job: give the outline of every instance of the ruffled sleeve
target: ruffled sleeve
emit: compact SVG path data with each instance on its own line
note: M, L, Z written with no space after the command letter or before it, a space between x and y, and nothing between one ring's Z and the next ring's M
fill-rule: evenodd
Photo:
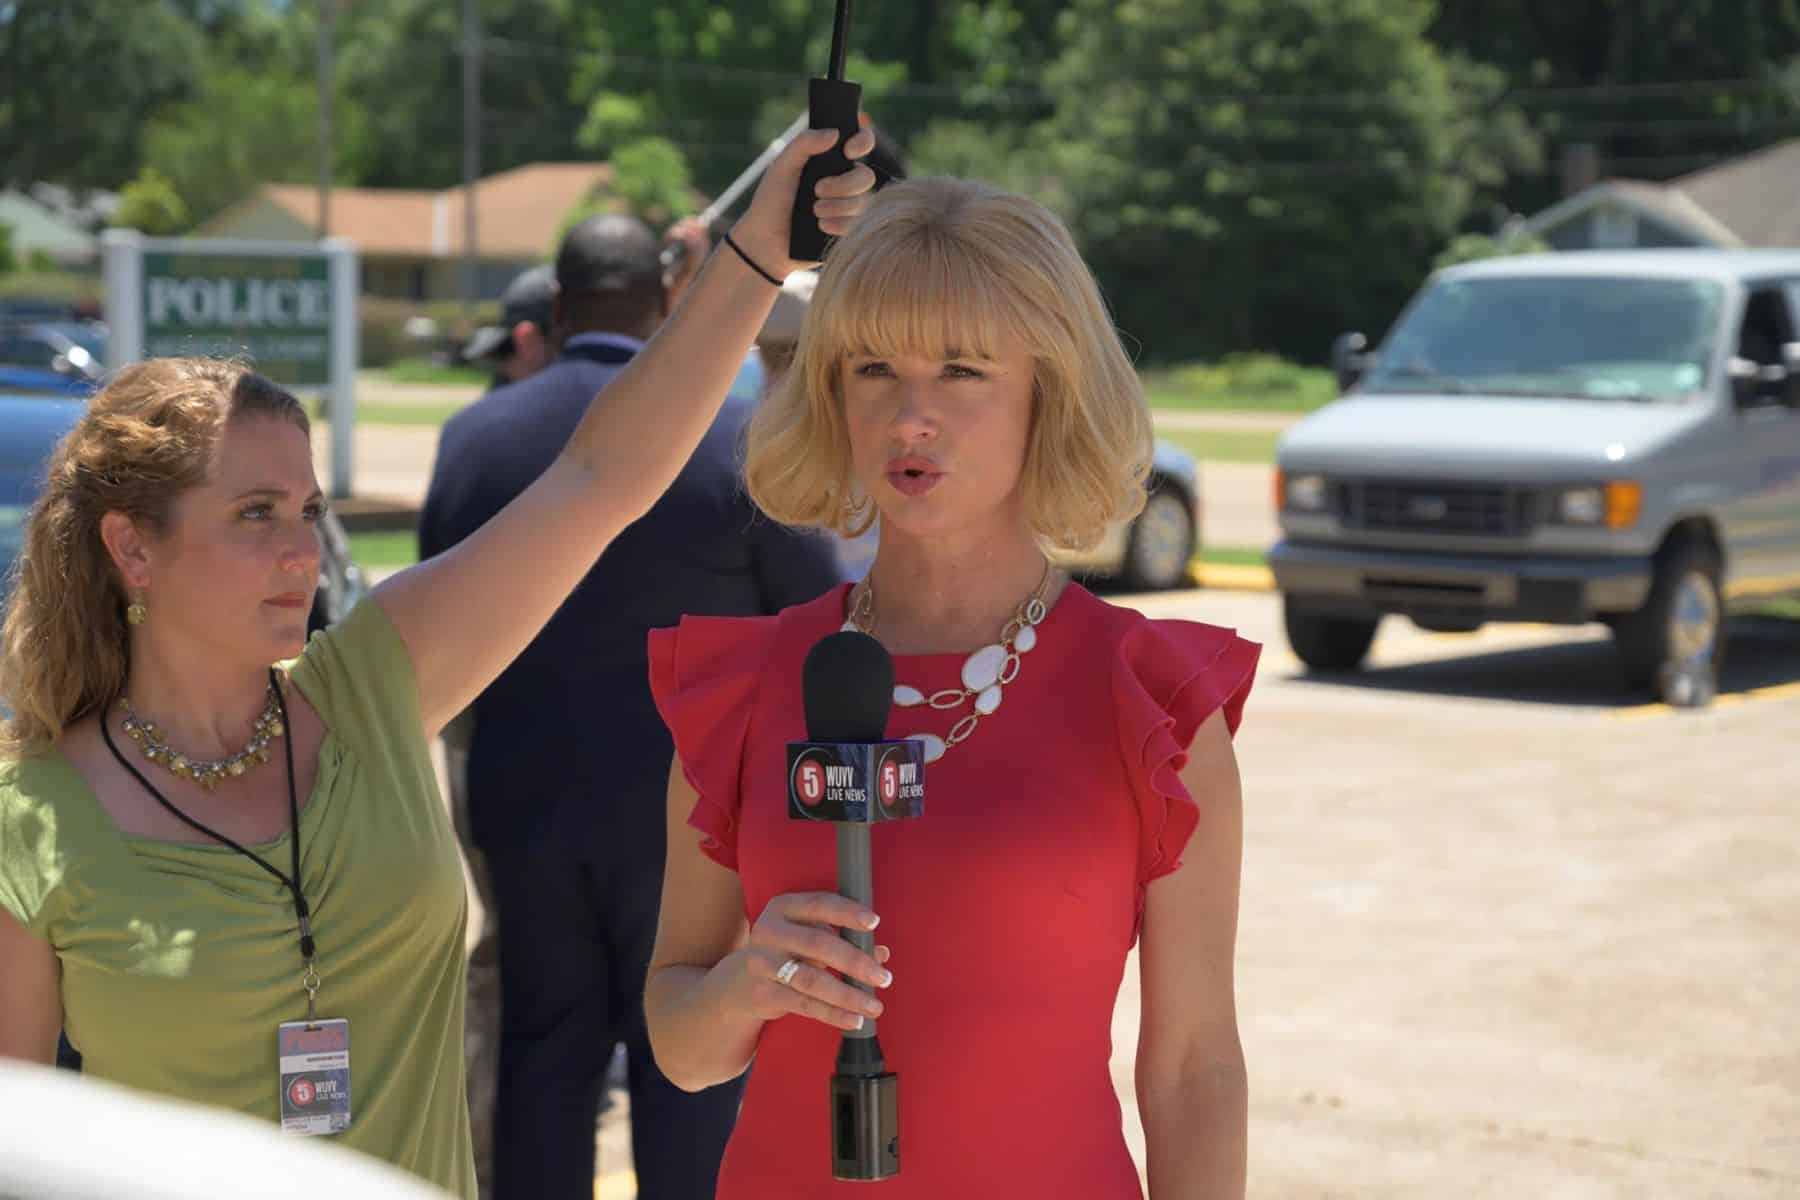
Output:
M1147 884L1178 869L1184 847L1197 825L1200 809L1180 777L1190 743L1200 726L1214 713L1223 710L1230 732L1237 733L1261 648L1230 630L1197 622L1147 619L1133 626L1121 640L1113 676L1113 696L1121 747L1131 781L1139 816L1138 917L1141 924Z
M775 618L684 617L677 627L652 630L648 641L650 684L657 709L671 733L684 775L699 796L688 822L702 834L701 850L721 865L736 871L742 764L759 678L773 645L776 626Z

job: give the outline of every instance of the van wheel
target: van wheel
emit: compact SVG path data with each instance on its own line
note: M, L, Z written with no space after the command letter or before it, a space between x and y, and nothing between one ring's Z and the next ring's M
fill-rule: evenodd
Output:
M1655 689L1666 667L1699 657L1708 664L1716 681L1725 646L1725 623L1721 584L1722 566L1717 553L1701 542L1685 542L1662 558L1646 602L1638 611L1623 616L1613 623L1613 637L1627 685L1636 690Z
M1150 591L1174 589L1188 582L1190 563L1196 548L1196 529L1191 507L1182 493L1167 485L1159 485L1150 494L1143 510L1132 523L1121 573L1123 581L1132 589Z
M1325 616L1307 610L1303 603L1290 596L1283 595L1284 622L1287 638L1295 654L1310 669L1326 671L1346 671L1359 668L1369 652L1379 624L1379 618L1369 619Z

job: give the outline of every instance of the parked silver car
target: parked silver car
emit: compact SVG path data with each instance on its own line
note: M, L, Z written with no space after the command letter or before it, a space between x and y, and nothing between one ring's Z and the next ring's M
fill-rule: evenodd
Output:
M1427 282L1375 354L1355 333L1341 338L1334 357L1345 394L1286 433L1278 450L1281 539L1270 555L1294 652L1315 669L1351 669L1364 659L1383 614L1402 614L1429 630L1468 631L1490 621L1605 622L1612 630L1627 682L1640 688L1717 671L1729 611L1800 587L1800 252L1582 251L1504 258L1442 270Z

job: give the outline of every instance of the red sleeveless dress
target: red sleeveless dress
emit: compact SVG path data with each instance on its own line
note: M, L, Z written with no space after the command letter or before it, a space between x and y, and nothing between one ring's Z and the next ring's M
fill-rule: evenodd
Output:
M1141 925L1147 884L1176 869L1205 797L1190 797L1178 774L1196 728L1221 708L1235 732L1252 682L1259 647L1223 628L1186 621L1148 619L1070 584L1061 594L997 711L983 718L970 738L927 767L924 817L877 827L873 834L874 902L894 977L877 1030L889 1069L899 1074L900 1176L873 1186L832 1181L827 1100L840 1033L808 1019L788 1017L765 1025L719 1179L719 1200L950 1200L954 1198L1079 1196L1086 1200L1137 1200L1142 1197L1109 1067L1111 1019L1126 959ZM739 874L750 921L777 894L836 890L835 830L786 816L785 742L805 738L800 666L810 646L842 625L848 585L770 618L692 618L650 635L651 687L699 800L690 819L708 856ZM958 684L963 655L895 656L896 681L930 692ZM943 734L961 713L894 709L888 735Z

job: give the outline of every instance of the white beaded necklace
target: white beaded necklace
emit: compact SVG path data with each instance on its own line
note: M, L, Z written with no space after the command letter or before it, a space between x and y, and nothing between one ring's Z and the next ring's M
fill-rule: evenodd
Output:
M966 657L961 670L961 688L944 688L928 695L918 689L898 682L894 689L894 705L905 708L927 705L936 710L956 710L973 700L973 711L961 716L945 738L930 734L913 735L924 744L925 762L934 762L971 735L982 716L990 715L1000 707L1004 687L1017 679L1022 657L1037 645L1037 628L1047 616L1045 597L1050 577L1048 560L1038 584L1003 627L998 641L981 647ZM872 581L865 579L854 592L842 630L872 634L874 622L874 593Z

